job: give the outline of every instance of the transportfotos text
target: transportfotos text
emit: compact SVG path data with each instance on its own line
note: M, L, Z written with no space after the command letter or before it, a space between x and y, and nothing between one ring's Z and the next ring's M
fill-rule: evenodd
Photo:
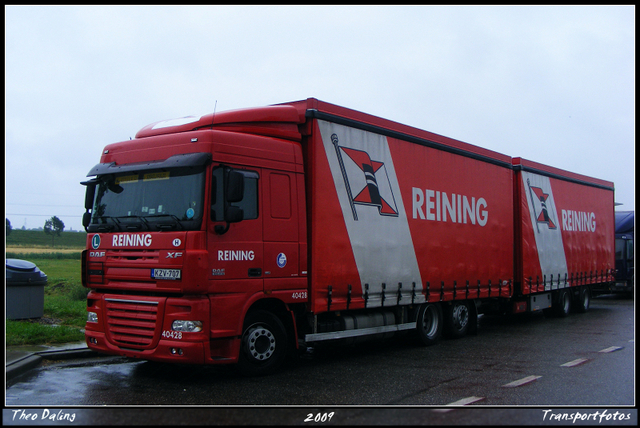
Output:
M589 413L585 412L574 412L570 413L566 412L555 412L551 409L542 410L543 414L543 421L555 422L560 421L570 421L573 423L585 421L586 422L594 422L601 423L604 421L627 421L631 419L631 413L622 413L617 411L613 413L610 412L606 409Z

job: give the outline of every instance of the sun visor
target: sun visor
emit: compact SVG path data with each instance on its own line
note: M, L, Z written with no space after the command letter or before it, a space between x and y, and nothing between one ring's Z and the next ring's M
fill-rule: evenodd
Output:
M186 153L172 156L165 160L129 164L117 165L116 162L98 164L91 169L86 177L92 176L145 170L203 166L210 162L212 158L210 153Z

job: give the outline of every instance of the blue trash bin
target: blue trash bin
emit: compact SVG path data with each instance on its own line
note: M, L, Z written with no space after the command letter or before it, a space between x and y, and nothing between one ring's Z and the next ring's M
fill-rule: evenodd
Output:
M6 318L10 320L38 318L42 318L44 307L44 287L47 282L47 275L43 272L33 263L25 260L15 259L6 259Z

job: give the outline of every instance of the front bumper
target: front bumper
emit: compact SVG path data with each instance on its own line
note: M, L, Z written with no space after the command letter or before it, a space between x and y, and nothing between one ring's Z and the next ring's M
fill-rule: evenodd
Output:
M86 330L85 335L87 346L91 349L97 352L106 354L123 356L153 361L164 362L192 364L205 364L205 343L201 342L190 342L174 340L160 339L156 348L143 350L124 349L113 345L106 340L104 333L94 331Z

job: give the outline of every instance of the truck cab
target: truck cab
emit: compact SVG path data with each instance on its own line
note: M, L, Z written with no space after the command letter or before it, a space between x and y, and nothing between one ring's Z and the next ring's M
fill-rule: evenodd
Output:
M616 270L615 283L612 291L634 294L634 224L635 220L634 215L634 211L617 211L615 214L615 264Z
M139 131L135 139L105 146L99 163L87 173L84 225L88 233L87 248L83 255L83 285L89 289L86 333L88 346L98 352L169 362L207 364L237 362L246 319L264 323L259 315L267 311L282 317L285 329L292 325L292 306L304 307L307 302L306 218L302 151L298 129L299 115L295 108L278 106L262 109L240 110L154 123ZM297 343L289 333L289 343L278 342L278 353ZM250 336L261 344L267 329L263 328ZM256 358L268 356L268 347L260 349ZM248 350L241 355L252 356L257 353Z

